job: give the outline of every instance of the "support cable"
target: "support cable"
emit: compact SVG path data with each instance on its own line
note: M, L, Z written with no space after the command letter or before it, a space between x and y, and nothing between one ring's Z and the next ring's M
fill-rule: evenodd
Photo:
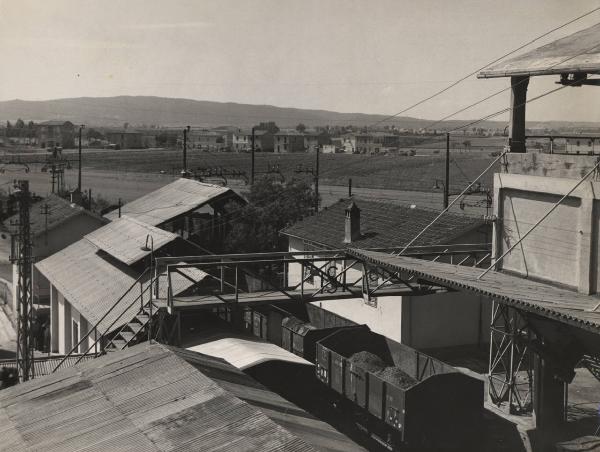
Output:
M557 201L547 213L543 215L541 219L536 222L526 233L505 252L498 258L484 271L476 279L480 279L486 274L518 245L540 224L574 191L594 172L595 172L600 165L600 159L569 191Z

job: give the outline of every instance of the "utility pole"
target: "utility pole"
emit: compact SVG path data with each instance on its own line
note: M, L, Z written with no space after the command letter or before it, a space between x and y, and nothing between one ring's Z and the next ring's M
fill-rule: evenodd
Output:
M11 260L17 262L18 268L17 301L17 352L16 357L18 374L20 383L34 378L34 353L32 331L33 306L32 297L32 248L30 230L30 203L29 182L25 180L18 180L15 185L15 195L19 203L18 242L15 247L13 235L13 249Z
M78 152L78 191L81 195L82 191L82 129L86 127L84 125L80 125L79 127L79 131Z
M449 202L449 171L450 149L450 133L446 133L446 149L445 168L445 172L444 195L444 209L448 208Z
M320 200L319 199L319 160L320 148L317 144L316 151L316 158L315 179L315 213L318 213L319 209Z
M121 218L121 212L122 202L120 197L118 200L118 218Z
M48 243L48 217L50 213L49 207L48 203L44 203L44 206L42 206L40 212L45 218L45 245L49 244Z
M187 178L188 176L187 163L187 135L190 129L190 126L186 126L188 127L184 128L183 135L183 165L182 176Z
M254 185L255 177L255 127L252 127L251 149L251 185Z
M348 183L348 197L351 198L352 196L352 178L349 178Z

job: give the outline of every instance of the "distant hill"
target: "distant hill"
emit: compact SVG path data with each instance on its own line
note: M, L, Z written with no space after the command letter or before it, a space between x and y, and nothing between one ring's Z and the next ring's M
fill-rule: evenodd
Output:
M278 107L267 105L255 105L145 96L91 97L61 99L42 101L13 100L0 102L0 121L21 119L37 121L59 119L96 126L122 126L126 121L133 126L151 125L168 126L182 126L187 125L213 127L228 124L243 127L251 126L263 121L274 121L281 127L294 127L301 122L308 126L325 125L354 125L359 126L370 125L387 117L386 115L378 115ZM384 123L403 128L420 128L432 123L432 121L409 117L398 117ZM503 128L507 123L496 121L487 121L477 126L486 127ZM465 124L470 121L446 121L446 127ZM577 123L576 127L598 127L597 123ZM574 124L552 122L553 127L567 124L574 127ZM538 127L547 123L534 123Z

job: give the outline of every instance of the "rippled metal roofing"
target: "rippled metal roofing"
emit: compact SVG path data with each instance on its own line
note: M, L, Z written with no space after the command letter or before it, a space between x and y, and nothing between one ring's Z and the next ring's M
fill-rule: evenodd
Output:
M146 250L142 250L146 245L146 240L149 235L152 238L148 240L148 247L153 246L155 251L178 238L176 234L149 225L127 216L123 216L92 232L84 237L99 248L127 265L131 265L149 255L151 252L150 248Z
M478 77L483 78L502 77L524 75L544 75L581 72L592 73L600 73L600 23L513 58L498 63L480 72Z
M74 367L0 391L0 450L15 451L66 451L87 450L158 451L239 451L243 450L308 452L316 450L301 439L279 425L258 409L234 396L190 364L162 345L145 343L80 364Z
M598 334L600 333L600 296L587 295L535 281L495 271L489 272L481 280L477 277L483 272L480 268L436 262L377 252L352 249L348 253L354 256L393 271L403 271L433 283L460 290L465 289L485 295L491 298L533 313L579 327Z
M181 178L175 181L126 204L121 209L121 215L126 215L153 226L159 225L197 208L227 193L237 196L230 188L200 182L190 179ZM111 220L118 219L118 211L112 211L104 216Z

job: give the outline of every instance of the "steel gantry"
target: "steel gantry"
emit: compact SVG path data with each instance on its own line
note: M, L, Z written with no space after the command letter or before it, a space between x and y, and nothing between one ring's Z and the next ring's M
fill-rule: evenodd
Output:
M508 402L509 412L516 414L530 413L532 409L533 377L533 358L530 347L533 337L533 333L523 312L493 300L492 305L492 318L490 328L489 383L489 391L492 402L500 406L503 402Z
M16 359L18 374L20 382L26 381L34 377L34 347L32 331L33 304L32 297L32 247L30 229L30 201L29 184L27 180L19 180L15 185L15 195L19 204L19 219L17 224L18 232L12 239L11 261L17 263L18 269L17 296L17 348Z

